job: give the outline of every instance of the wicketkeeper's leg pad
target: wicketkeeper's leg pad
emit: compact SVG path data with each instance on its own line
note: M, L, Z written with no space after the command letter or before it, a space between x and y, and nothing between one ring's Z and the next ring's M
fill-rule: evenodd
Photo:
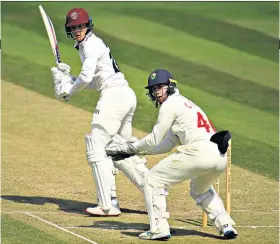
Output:
M144 198L145 200L148 213L150 222L150 232L152 233L163 232L168 232L170 231L169 226L167 219L169 218L169 212L167 212L166 199L166 197L168 194L167 190L163 188L153 188L148 182L148 176L146 176L143 189L144 191Z
M220 233L222 233L222 226L226 224L231 225L235 225L235 223L226 211L223 203L221 199L218 195L213 187L211 186L208 191L203 194L199 195L197 195L191 190L190 194L192 197L201 207L207 214L211 220L218 231Z

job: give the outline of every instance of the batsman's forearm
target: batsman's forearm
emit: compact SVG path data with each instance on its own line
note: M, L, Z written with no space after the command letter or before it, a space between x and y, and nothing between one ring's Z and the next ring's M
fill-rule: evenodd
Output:
M77 78L73 84L72 88L70 90L70 95L72 95L86 87L89 83L84 81L79 77L77 77Z

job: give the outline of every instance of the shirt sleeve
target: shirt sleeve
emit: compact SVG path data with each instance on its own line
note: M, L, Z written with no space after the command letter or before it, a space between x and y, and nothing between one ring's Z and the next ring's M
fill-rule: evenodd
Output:
M91 41L92 42L87 42L84 47L84 53L85 57L80 74L79 75L73 85L70 91L70 96L86 87L92 80L94 76L98 60L101 54L101 50L100 43Z
M158 146L148 148L146 151L142 151L141 153L143 154L150 155L157 154L161 154L169 152L180 142L179 138L177 136L173 135L171 131L169 130L166 134L165 138L164 138Z
M151 133L137 142L133 144L137 150L141 152L148 151L149 151L149 148L159 146L161 142L164 138L168 130L170 130L175 118L175 111L170 100L168 100L162 104L160 108L159 113L158 119Z

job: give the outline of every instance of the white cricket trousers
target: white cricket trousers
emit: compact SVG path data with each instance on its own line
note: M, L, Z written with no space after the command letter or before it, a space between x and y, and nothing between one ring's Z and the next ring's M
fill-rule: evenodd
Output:
M200 195L209 190L209 188L224 171L227 163L226 155L221 155L216 144L210 141L203 141L186 146L185 145L177 147L177 152L170 155L162 160L150 170L150 172L147 177L147 180L150 185L155 188L168 188L187 180L191 179L191 191L196 195Z
M97 188L98 198L103 197L103 203L106 199L110 199L116 197L116 188L113 163L111 159L106 156L105 148L107 144L115 134L119 134L128 141L132 135L132 121L135 109L136 109L137 101L134 91L127 85L122 86L107 88L101 91L100 97L94 112L91 125L92 142L94 146L94 149L91 153L91 159L90 164L93 171L93 175ZM105 182L98 183L96 176L100 174L100 178ZM96 172L96 166L98 166L98 172ZM109 208L111 206L105 206Z
M132 121L134 113L136 108L137 102L136 96L133 90L127 85L124 85L120 87L113 87L105 89L101 91L100 97L95 109L92 120L91 124L93 129L97 125L101 125L111 138L114 134L120 134L123 138L128 139L132 136Z

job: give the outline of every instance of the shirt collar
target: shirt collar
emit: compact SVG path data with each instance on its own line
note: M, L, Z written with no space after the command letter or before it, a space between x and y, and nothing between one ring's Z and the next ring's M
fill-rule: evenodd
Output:
M171 94L176 96L180 95L179 89L177 88L175 88L175 90L174 94Z
M89 37L93 35L92 31L90 31L85 37L83 41L81 42L75 41L74 48L77 48L75 49L79 50L79 45L83 45L88 39Z

